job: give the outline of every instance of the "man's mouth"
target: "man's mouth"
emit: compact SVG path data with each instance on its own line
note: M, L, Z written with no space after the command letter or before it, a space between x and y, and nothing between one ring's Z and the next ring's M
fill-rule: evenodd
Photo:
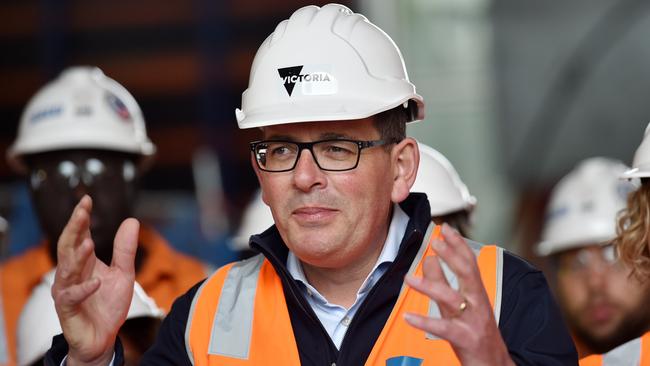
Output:
M332 219L337 214L338 210L331 208L327 207L311 206L301 207L293 211L292 210L292 215L299 223L307 225L320 224L324 223Z

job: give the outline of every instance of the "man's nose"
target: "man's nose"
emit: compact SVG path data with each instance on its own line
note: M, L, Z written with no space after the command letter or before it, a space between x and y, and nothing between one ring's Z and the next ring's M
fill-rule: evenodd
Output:
M324 187L327 181L325 174L319 167L312 153L309 149L303 149L296 163L293 174L294 183L297 188L305 192L309 191L315 187Z

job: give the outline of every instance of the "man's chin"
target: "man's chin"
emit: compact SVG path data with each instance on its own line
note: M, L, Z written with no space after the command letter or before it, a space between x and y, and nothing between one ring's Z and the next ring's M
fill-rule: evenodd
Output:
M590 328L579 330L575 330L577 336L593 353L600 354L606 353L620 345L640 336L643 332L635 327L631 327L624 322L618 321L610 324L598 326L597 329Z

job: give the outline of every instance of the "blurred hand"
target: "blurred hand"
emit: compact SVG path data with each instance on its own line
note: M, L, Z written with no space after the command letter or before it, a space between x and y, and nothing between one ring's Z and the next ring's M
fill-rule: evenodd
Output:
M84 196L75 208L59 239L57 246L58 265L52 291L56 309L69 349L67 361L68 366L81 365L107 365L111 360L117 332L125 320L132 297L135 277L134 260L137 247L139 224L137 220L131 218L124 221L115 236L112 263L108 267L94 255L94 244L90 235L90 217L92 202L89 196Z
M475 255L460 234L444 223L442 229L442 239L434 240L432 246L438 256L446 262L459 279L459 291L454 290L447 282L437 256L430 256L424 259L423 270L423 277L419 278L409 275L405 280L410 287L434 300L440 308L441 318L433 318L412 313L406 314L405 319L410 325L448 341L462 365L492 365L497 366L514 365L498 329L489 300L481 279Z

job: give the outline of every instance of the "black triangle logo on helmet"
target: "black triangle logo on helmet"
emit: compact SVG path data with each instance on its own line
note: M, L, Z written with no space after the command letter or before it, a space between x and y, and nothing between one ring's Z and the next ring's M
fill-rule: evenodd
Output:
M283 82L285 88L289 96L291 96L296 83L298 77L304 66L305 65L297 66L282 68L278 68L278 72Z

